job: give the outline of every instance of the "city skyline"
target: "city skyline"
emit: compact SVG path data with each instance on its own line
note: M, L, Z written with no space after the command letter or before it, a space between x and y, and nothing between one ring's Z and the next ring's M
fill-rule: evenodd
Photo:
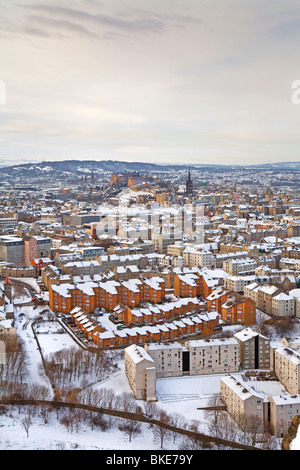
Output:
M218 164L247 164L298 161L300 106L292 102L293 83L300 78L297 44L299 39L300 9L295 1L251 2L185 1L173 0L171 4L154 0L123 2L116 0L98 2L91 0L73 2L71 8L67 2L31 1L5 3L0 0L3 21L0 34L1 54L0 80L6 85L6 104L0 104L0 126L1 160L9 162L72 159L135 161L159 163Z

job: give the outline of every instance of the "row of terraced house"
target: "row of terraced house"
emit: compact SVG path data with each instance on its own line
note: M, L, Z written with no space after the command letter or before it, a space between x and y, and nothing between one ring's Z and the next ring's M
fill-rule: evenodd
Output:
M117 305L122 304L133 308L145 302L151 302L156 304L165 300L165 282L163 278L157 277L153 277L148 279L133 279L126 281L118 281L110 280L103 282L79 282L75 284L69 283L49 286L49 306L54 311L69 314L73 308L77 306L87 313L92 313L97 308L103 308L108 311L112 311Z
M149 325L130 327L119 329L115 328L108 331L95 321L78 307L75 307L70 314L71 322L86 336L87 340L93 341L96 345L103 348L127 346L131 344L143 344L164 341L178 340L191 335L210 335L219 324L219 315L214 312L210 312L197 313L171 321L162 321Z

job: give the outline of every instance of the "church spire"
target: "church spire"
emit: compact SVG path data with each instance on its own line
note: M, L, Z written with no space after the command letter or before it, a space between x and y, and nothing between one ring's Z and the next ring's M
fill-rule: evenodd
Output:
M191 177L191 173L189 169L188 174L188 179L186 181L186 192L187 194L191 194L193 191L193 183Z

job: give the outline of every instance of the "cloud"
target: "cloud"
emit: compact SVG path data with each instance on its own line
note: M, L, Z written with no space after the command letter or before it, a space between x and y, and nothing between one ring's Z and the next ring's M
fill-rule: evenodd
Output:
M42 5L39 4L35 5L22 5L23 9L34 13L29 15L25 14L24 18L26 23L33 20L42 24L46 27L52 28L54 27L61 32L69 34L70 32L75 33L90 35L97 37L108 31L112 32L139 33L145 34L150 33L160 33L164 30L165 24L163 20L159 18L155 18L153 15L141 14L128 17L118 13L114 14L103 14L90 12L72 8L58 6Z
M102 5L97 5L97 11L89 11L76 8L72 8L58 5L33 4L31 5L19 5L23 10L33 12L29 15L25 14L25 21L38 20L45 26L51 27L56 26L63 33L70 33L70 32L97 36L105 32L105 34L120 32L134 34L162 33L170 26L176 27L180 26L182 27L192 23L201 23L198 19L188 15L183 15L163 13L131 7L125 8L109 13L101 13Z
M43 38L48 38L50 37L49 33L48 33L43 29L27 26L25 26L24 28L23 26L22 33L26 34L24 35L35 36Z
M60 19L56 19L34 15L28 15L26 18L26 23L31 25L36 24L39 28L32 28L31 26L27 26L23 28L23 32L32 33L32 32L41 31L40 27L41 28L43 28L44 34L49 37L57 34L66 35L74 34L87 36L92 37L98 37L98 35L80 24L68 20Z
M269 158L279 158L295 152L300 122L300 106L291 105L291 83L300 78L296 36L297 30L296 0L273 0L272 8L260 0L250 2L207 0L172 0L166 3L159 0L104 0L100 2L89 0L76 0L72 3L61 0L11 0L5 3L0 0L2 21L0 35L1 57L1 78L7 85L7 104L1 108L0 125L1 135L7 139L12 152L20 152L22 141L28 153L34 148L39 153L73 150L78 145L88 153L103 149L130 157L131 152L136 158L150 148L149 158L181 158L186 161L206 158L227 159L261 151ZM293 27L289 35L287 30L289 24Z

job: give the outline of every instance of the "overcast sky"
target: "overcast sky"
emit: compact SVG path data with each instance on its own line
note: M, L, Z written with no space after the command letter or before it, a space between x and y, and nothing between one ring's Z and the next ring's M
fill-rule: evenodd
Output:
M235 164L300 160L300 104L292 104L292 83L300 78L300 5L298 0L94 0L54 1L0 0L1 21L0 32L0 79L6 84L6 104L0 104L0 160L15 160L104 159L168 163L214 163Z

